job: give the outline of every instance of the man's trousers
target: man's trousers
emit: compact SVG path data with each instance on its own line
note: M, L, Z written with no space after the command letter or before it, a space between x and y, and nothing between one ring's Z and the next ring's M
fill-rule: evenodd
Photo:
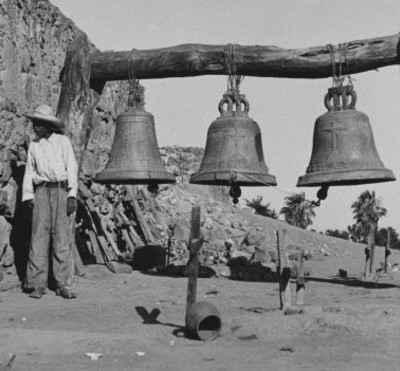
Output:
M72 260L72 256L70 246L70 223L67 214L67 191L65 187L59 186L54 186L39 185L36 189L35 193L32 223L32 237L25 281L25 289L40 288L46 288L48 284L49 260L49 250L51 253L52 269L56 288L66 286L70 277ZM52 244L52 249L50 249L50 241Z

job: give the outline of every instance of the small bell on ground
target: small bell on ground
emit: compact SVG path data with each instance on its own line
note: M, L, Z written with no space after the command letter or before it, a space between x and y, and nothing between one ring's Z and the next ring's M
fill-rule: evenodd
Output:
M264 160L260 128L255 121L248 117L249 103L243 94L225 93L219 104L220 117L211 124L208 131L204 155L198 172L191 176L190 183L205 185L230 186L230 194L236 204L241 193L240 186L252 186L277 185L274 175L270 175Z
M175 177L171 174L165 171L158 148L153 115L145 111L144 106L144 88L137 83L134 88L131 89L128 100L128 111L119 115L117 119L115 134L109 160L104 170L95 176L94 181L101 183L114 184L148 184L148 188L150 192L157 192L158 188L158 184L169 183L175 183Z
M314 129L313 146L310 162L305 175L299 177L297 187L322 187L318 193L319 200L326 198L329 186L336 186L355 185L394 181L395 177L392 171L385 168L377 152L370 123L366 114L355 109L357 96L351 84L329 89L325 97L325 106L329 111L317 118ZM333 104L330 103L333 98Z

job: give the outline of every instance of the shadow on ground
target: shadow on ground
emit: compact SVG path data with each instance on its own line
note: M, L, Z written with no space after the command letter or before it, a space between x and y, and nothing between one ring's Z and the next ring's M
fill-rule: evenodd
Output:
M156 308L154 308L149 312L145 307L141 306L136 306L135 309L136 311L143 320L143 324L156 324L175 328L176 329L172 332L175 336L180 337L184 336L185 332L185 327L171 323L162 322L157 319L158 317L161 313L160 309Z
M170 265L166 266L160 266L154 269L141 271L141 273L149 275L161 276L172 277L188 277L187 271L186 269L187 265ZM217 272L212 268L208 266L199 265L198 272L198 278L210 278L216 276Z
M396 288L400 287L399 285L388 283L381 283L378 281L369 281L356 278L344 278L334 277L330 278L314 277L307 277L306 280L309 281L328 283L343 285L347 286L362 287L372 289L383 289Z

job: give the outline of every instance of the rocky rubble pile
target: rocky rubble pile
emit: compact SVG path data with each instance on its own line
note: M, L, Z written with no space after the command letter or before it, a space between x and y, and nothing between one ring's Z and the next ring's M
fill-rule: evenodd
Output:
M202 186L188 184L189 177L199 166L204 151L199 148L183 148L175 146L160 149L166 170L176 175L177 185L161 186L157 195L149 193L145 186L106 186L97 184L84 177L81 183L81 211L78 215L78 231L87 235L78 238L88 245L88 223L79 220L80 216L92 210L92 218L98 218L109 227L104 226L104 237L115 251L120 245L127 245L126 238L121 237L121 223L116 216L116 210L122 211L131 221L135 229L134 248L141 247L147 243L158 244L168 249L167 262L175 264L185 264L187 260L191 210L193 206L201 206L202 229L204 240L200 261L204 264L224 264L231 258L239 255L246 256L254 261L269 262L274 248L274 235L270 239L259 227L253 226L252 220L247 219L252 215L249 209L246 218L236 212L242 209L229 201L228 190L224 187ZM137 203L140 209L129 214L126 203L128 199ZM99 232L99 228L92 228L91 235ZM144 230L149 230L149 236L145 236ZM116 257L121 260L121 255L118 251ZM122 246L120 253L127 249ZM138 212L144 215L138 218ZM93 251L93 245L88 249Z

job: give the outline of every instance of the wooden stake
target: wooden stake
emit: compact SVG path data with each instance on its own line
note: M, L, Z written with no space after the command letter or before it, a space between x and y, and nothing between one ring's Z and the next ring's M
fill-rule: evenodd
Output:
M132 199L129 204L130 204L134 212L137 219L139 225L142 231L143 235L146 240L146 243L150 244L153 243L158 243L158 241L154 238L140 207L136 199Z
M288 254L286 248L286 230L277 230L277 242L278 256L279 274L278 272L279 280L279 289L280 305L280 309L283 310L288 306L290 306L290 270L288 258Z
M384 268L384 272L387 273L387 259L389 255L390 249L390 230L388 226L387 231L387 243L385 247L385 253Z
M76 246L76 244L72 244L72 250L74 266L74 274L80 277L84 276L85 274L85 269L80 255Z
M277 256L277 270L276 268L278 278L279 288L279 307L282 311L283 307L283 301L281 291L281 277L282 271L281 273L282 268L281 251L281 243L280 238L279 231L276 231L276 236Z
M198 266L199 262L199 258L198 254L203 242L201 237L200 222L200 206L193 206L191 213L191 227L189 245L189 260L187 264L188 280L187 290L186 305L186 314L190 305L196 302L197 288Z
M374 261L375 240L375 225L372 225L368 236L368 243L370 251L370 257L369 274L371 275L373 271Z
M103 264L106 262L105 261L100 249L99 243L98 243L95 231L91 230L88 230L88 233L94 256L97 264Z
M141 246L144 244L142 240L133 227L131 222L124 212L120 211L118 213L120 216L123 222L128 224L129 226L129 232L135 247Z
M303 306L304 304L305 279L304 276L304 250L302 249L300 253L298 261L298 265L296 281L296 305Z

